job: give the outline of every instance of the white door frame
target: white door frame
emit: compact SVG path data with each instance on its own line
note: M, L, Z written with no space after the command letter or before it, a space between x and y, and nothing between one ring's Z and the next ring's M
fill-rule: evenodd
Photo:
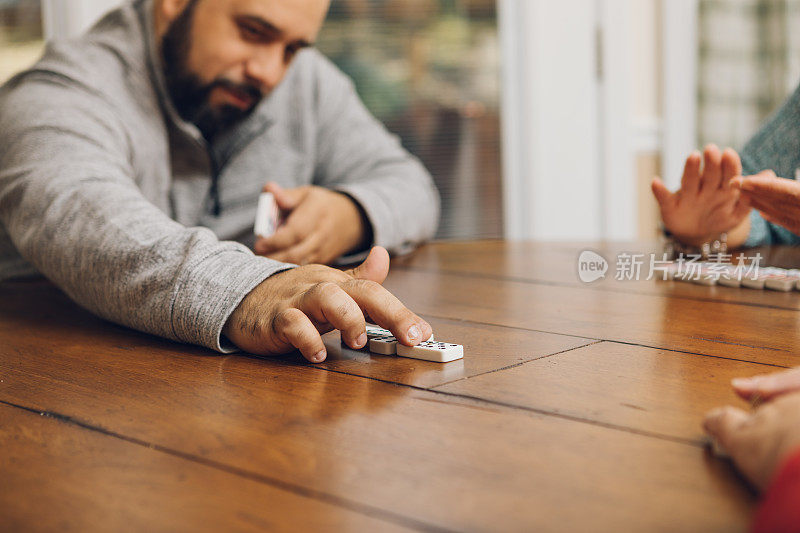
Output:
M510 239L569 240L601 238L603 230L603 216L600 209L601 183L599 177L597 61L595 35L598 0L571 0L567 2L555 2L551 0L499 0L503 90L504 205L506 237Z
M636 156L635 145L638 135L633 123L632 97L631 96L634 41L632 32L629 0L598 0L598 36L597 40L599 64L599 110L600 116L598 134L600 165L601 194L598 198L599 208L602 214L602 238L610 240L634 240L637 234L637 190L635 178L635 166Z
M530 93L527 83L527 64L524 60L525 52L528 48L528 34L524 25L529 16L526 9L527 3L516 0L498 0L498 27L501 49L501 136L504 237L510 240L519 240L530 238L530 221L528 216L530 211L527 207L527 200L530 196L527 178L529 165L526 156L526 140L530 138L529 124L523 111L527 106Z
M685 159L697 146L697 79L698 57L698 0L662 0L663 76L663 157L662 166L663 178L668 187L674 189L678 188Z

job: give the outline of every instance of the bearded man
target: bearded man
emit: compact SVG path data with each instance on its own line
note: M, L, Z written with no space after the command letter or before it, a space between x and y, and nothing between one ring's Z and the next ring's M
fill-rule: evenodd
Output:
M434 235L440 200L427 171L363 107L350 80L312 47L328 10L328 0L136 0L110 13L80 39L50 44L40 62L8 82L0 91L0 279L39 274L46 276L80 305L109 320L153 334L226 352L237 348L260 354L278 354L297 348L309 361L320 362L327 356L320 334L336 327L351 348L366 345L365 315L393 332L401 343L413 346L430 336L432 328L380 285L388 271L388 251L401 253ZM272 236L254 241L252 231L258 195L266 186L289 217ZM342 271L320 265L370 251L366 261L354 270Z

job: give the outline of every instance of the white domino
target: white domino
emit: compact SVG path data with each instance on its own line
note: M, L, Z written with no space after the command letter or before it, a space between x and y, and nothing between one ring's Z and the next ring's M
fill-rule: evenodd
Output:
M757 277L749 276L744 276L741 280L741 286L744 287L754 289L764 289L766 280L766 276L755 276Z
M373 327L367 326L367 330L368 342L367 346L370 352L383 355L395 355L398 342L391 332L382 328ZM428 341L433 341L435 336L431 335Z
M259 198L256 217L254 227L254 232L256 236L267 237L273 234L277 228L279 217L279 211L272 193L262 193Z
M382 328L378 326L367 324L366 327L366 332L368 339L382 337L393 336L392 332L386 329Z
M750 274L743 277L741 281L741 286L753 289L765 289L767 280L771 278L782 277L785 270L771 267L766 267L764 268L760 268L757 275Z
M367 324L366 327L366 333L368 341L365 346L360 349L363 350L370 348L370 343L372 339L383 337L391 337L392 335L391 331L388 330L375 325ZM346 345L344 339L341 339L341 344ZM382 351L377 353L383 353Z
M703 266L699 271L693 279L691 280L693 283L708 286L712 286L716 284L719 276L719 272L714 272L711 268Z
M769 276L765 281L765 288L777 291L788 292L793 290L797 282L797 278L788 276Z
M398 342L390 330L371 324L366 324L367 343L362 349L367 349L371 352L383 355L395 355ZM428 341L434 341L434 335L431 335ZM343 338L341 344L345 344Z
M432 341L425 341L414 347L406 346L398 343L396 346L397 355L405 357L437 362L449 362L463 358L463 346L455 344Z
M382 336L369 339L368 343L369 351L373 353L384 355L395 355L398 342L394 336L388 335L390 336Z
M764 270L768 271L765 287L772 290L787 292L796 288L800 289L800 270L796 269L765 268Z
M740 273L735 272L733 269L728 269L727 273L722 273L717 281L718 284L729 287L740 287L742 278Z

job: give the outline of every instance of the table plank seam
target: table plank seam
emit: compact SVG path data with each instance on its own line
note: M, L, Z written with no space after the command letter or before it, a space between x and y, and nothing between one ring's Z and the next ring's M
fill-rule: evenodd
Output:
M575 334L556 332L533 328L529 328L497 323L488 322L458 317L453 317L440 315L436 315L431 313L420 313L421 318L428 317L442 320L446 320L468 324L473 324L525 331L540 333L573 338L590 341L597 341L608 340L600 338L583 336Z
M211 468L304 497L317 500L349 510L369 517L378 519L404 527L426 532L449 533L455 531L421 521L417 519L311 488L306 487L213 460L119 433L78 419L74 417L53 411L39 409L10 402L0 399L0 404L57 420L64 423L162 453Z
M701 439L689 439L666 434L641 430L627 426L613 424L552 411L514 404L470 395L439 390L435 387L427 388L370 376L365 376L338 370L309 365L305 367L318 371L329 372L356 378L361 378L396 386L453 398L463 399L500 407L529 412L575 422L587 424L632 434L689 445L693 447L705 447L705 441ZM291 363L285 362L279 363L289 366L296 366ZM527 362L537 361L535 359Z
M553 335L564 336L600 342L608 342L661 350L715 358L778 368L790 368L786 366L773 363L766 363L711 354L707 354L685 350L681 350L664 346L651 345L609 338L594 338L561 332L531 328L527 328L482 321L436 315L429 313L425 313L420 316L480 325L506 328L539 333L544 333ZM792 352L775 348L754 346L750 345L729 342L711 338L693 337L689 337L719 344L733 345L749 347L754 349L788 353Z
M595 341L579 346L572 347L542 356L515 363L502 367L463 377L435 385L434 387L431 387L427 390L432 390L436 388L445 386L456 382L474 378L510 369L524 365L531 362L538 361L579 349L585 348L593 345L608 341L596 340Z
M687 350L681 350L672 348L642 344L633 342L609 339L605 339L602 341L613 343L652 349L697 356L702 357L706 357L730 361L782 369L789 368L788 366L771 363L762 362L710 354L706 354ZM724 344L735 344L722 341L718 341L711 339L701 339L713 342L718 342ZM784 350L777 350L769 348L753 347L755 349L759 349L772 350L790 353ZM745 346L751 347L747 345L741 345Z

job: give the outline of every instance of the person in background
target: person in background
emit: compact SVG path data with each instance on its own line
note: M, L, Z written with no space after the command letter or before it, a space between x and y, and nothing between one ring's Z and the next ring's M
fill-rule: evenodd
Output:
M753 530L757 532L800 532L800 367L776 373L732 380L736 394L758 406L751 413L734 407L724 407L713 410L706 415L703 424L705 430L731 458L743 474L764 496L754 521Z
M365 110L350 80L312 47L329 9L329 0L134 0L108 14L81 38L49 44L42 60L0 89L0 279L43 274L82 306L107 319L146 332L224 352L240 349L266 355L298 349L312 363L327 357L320 333L336 328L350 347L366 345L365 314L392 332L402 344L415 345L431 335L431 327L380 285L389 271L389 252L403 253L433 236L438 222L439 196L427 171ZM275 234L254 243L253 226L258 196L266 185L289 216ZM372 249L364 264L346 273L317 263L361 257Z
M652 181L652 190L659 206L664 227L670 236L683 244L699 248L704 244L718 240L723 233L730 249L772 244L800 244L800 184L795 179L800 173L800 86L746 145L740 154L729 148L722 151L714 145L706 146L702 154L696 151L687 158L679 190L671 193L658 177Z

